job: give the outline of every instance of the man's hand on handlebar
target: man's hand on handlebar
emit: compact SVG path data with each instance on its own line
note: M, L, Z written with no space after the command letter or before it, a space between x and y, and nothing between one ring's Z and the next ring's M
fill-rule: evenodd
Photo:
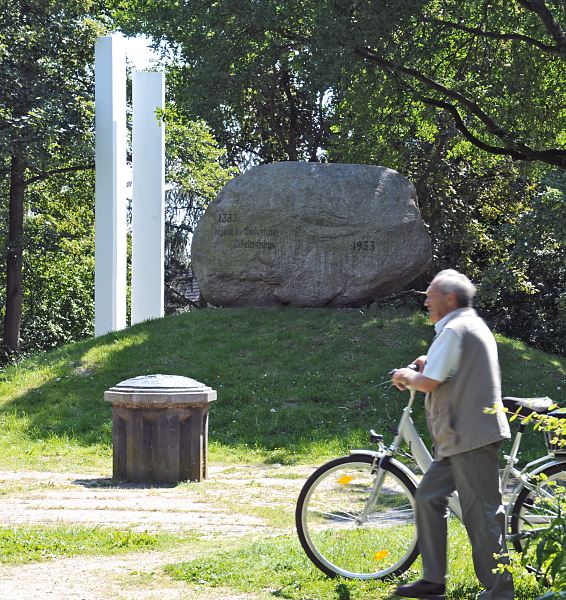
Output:
M391 383L400 390L404 391L409 387L421 392L428 393L433 391L439 386L441 382L424 376L421 372L423 370L426 360L426 356L420 356L410 366L403 368L394 370L390 372L391 378Z
M411 382L419 368L415 362L407 367L393 370L390 374L392 384L400 390L405 391L407 387L411 385Z
M424 369L426 362L427 356L425 355L421 355L413 361L413 364L417 366L417 371L421 373Z

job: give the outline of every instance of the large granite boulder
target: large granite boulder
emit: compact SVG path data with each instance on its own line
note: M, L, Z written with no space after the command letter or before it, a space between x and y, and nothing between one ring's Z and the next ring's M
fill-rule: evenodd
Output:
M192 243L192 263L202 294L209 303L219 306L261 306L290 305L308 307L352 307L364 305L401 288L425 270L431 261L431 243L417 207L415 187L405 178L389 168L362 165L284 162L255 167L228 183L207 209L196 229Z

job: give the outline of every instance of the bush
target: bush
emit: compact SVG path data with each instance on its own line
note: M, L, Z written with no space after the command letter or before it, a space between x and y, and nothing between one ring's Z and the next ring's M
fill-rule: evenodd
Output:
M487 257L481 273L478 294L478 306L486 312L492 325L503 333L518 337L532 345L560 354L566 352L566 214L564 196L566 189L566 174L555 175L545 180L533 195L529 204L520 212L494 228L490 234L491 253Z

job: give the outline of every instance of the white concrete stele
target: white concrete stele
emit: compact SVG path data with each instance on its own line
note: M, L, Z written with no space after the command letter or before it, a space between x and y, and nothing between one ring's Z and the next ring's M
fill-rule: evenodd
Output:
M165 124L157 117L156 110L164 108L165 96L164 74L159 72L133 72L133 111L132 144L133 181L132 222L132 282L131 323L135 324L149 319L162 317L164 313L164 199L165 177Z
M126 84L125 51L119 39L112 37L100 37L95 44L95 162L96 166L95 193L95 336L124 328L126 324L126 268L127 246L126 177Z

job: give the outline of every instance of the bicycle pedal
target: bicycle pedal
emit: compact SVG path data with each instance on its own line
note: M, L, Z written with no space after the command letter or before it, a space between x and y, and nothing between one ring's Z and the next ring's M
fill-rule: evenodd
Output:
M379 434L377 434L373 429L371 430L370 431L370 443L375 444L375 443L379 443L383 441L383 435Z

